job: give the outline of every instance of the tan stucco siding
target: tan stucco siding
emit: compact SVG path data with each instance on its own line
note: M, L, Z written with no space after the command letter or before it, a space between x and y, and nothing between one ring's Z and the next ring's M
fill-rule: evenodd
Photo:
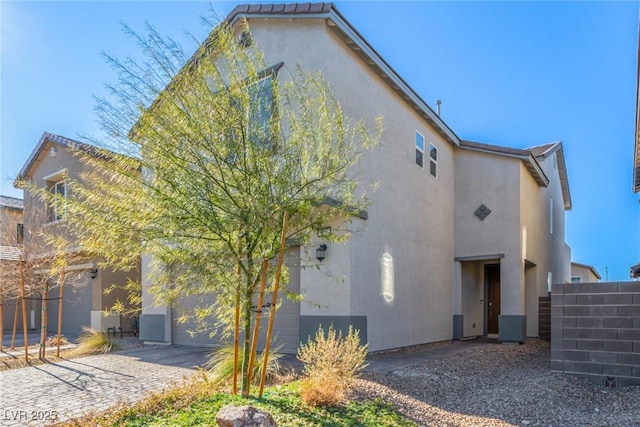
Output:
M349 286L349 291L327 284L327 289L336 288L336 292L324 294L339 314L367 316L370 350L405 346L451 338L451 302L453 243L453 148L438 135L394 92L321 21L251 20L251 30L260 48L264 50L268 65L282 61L286 64L280 74L282 78L298 64L311 71L322 71L347 115L354 118L365 118L369 124L380 114L384 120L384 132L380 146L364 158L359 169L363 190L375 182L380 186L372 195L367 220L362 222L363 231L353 235L348 245L348 260L336 261L332 251L341 249L330 247L326 263L341 262L341 270L348 269L348 279L342 286ZM425 146L432 142L438 149L438 178L431 177L428 168L428 152L425 156L425 170L415 164L415 134L418 130L425 138ZM385 299L381 290L384 271L381 265L384 256L393 267L394 295ZM302 272L301 287L307 286ZM307 310L302 302L302 315Z

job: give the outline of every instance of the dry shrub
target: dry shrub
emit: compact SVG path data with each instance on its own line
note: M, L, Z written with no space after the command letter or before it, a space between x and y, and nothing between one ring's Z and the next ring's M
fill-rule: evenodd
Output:
M204 368L209 371L213 378L213 381L218 384L230 384L233 378L234 350L234 346L226 346L213 350L208 359L205 363ZM281 369L280 359L283 355L279 352L281 345L269 353L266 376L267 381L274 379ZM263 361L263 353L257 354L253 366L252 379L254 384L258 384L260 379ZM241 350L238 355L238 378L241 378L241 369L244 358L244 354Z
M97 331L87 327L83 327L83 333L78 340L79 343L74 352L77 355L86 355L98 353L107 353L118 349L117 343L106 334Z
M336 382L334 378L308 378L300 381L300 395L301 399L305 404L316 407L334 407L340 405L343 401L346 390L341 382Z
M301 345L298 351L298 358L304 365L304 379L301 383L301 399L307 404L314 406L336 406L341 402L346 392L352 384L353 380L366 365L364 361L367 353L367 345L360 345L359 332L350 327L347 336L343 338L342 333L335 331L331 325L326 334L320 325L314 341L310 340L306 345Z
M46 344L47 347L56 346L58 345L58 335L47 337ZM65 345L69 344L69 340L63 335L61 335L60 338L60 345Z

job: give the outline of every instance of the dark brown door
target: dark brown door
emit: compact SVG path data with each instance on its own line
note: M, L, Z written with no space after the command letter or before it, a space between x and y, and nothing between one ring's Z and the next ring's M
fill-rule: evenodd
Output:
M500 264L485 265L485 274L487 286L487 298L488 302L487 311L487 334L497 334L499 329L499 325L498 321L500 313Z

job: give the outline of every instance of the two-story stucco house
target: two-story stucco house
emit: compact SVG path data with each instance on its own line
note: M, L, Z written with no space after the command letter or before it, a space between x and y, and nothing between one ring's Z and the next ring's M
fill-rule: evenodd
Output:
M267 65L284 63L278 74L279 83L287 80L297 64L308 70L322 72L348 117L372 119L380 114L384 119L384 131L380 145L366 155L360 165L362 185L379 184L366 214L351 220L362 230L344 244L327 244L323 260L315 260L315 250L325 244L320 236L307 247L294 247L289 249L290 288L304 296L303 302L286 302L276 320L284 352L295 352L299 342L314 334L319 324L344 329L353 324L373 351L474 336L495 334L502 341L520 342L538 335L538 298L547 295L551 283L570 281L570 250L564 241L564 210L572 208L562 146L559 142L521 150L463 141L391 67L331 3L307 4L238 5L226 19L240 31L240 20L246 17L254 42L264 53ZM143 303L141 319L141 338L148 341L212 346L216 342L204 336L194 337L177 320L174 308L152 305L152 299L145 295L143 278Z
M100 260L84 254L67 226L65 201L50 206L25 189L24 194L24 227L38 228L38 230L26 230L25 239L31 238L32 233L40 233L40 228L46 233L66 235L69 243L65 251L78 256L70 257L71 263L65 270L74 273L74 282L65 287L63 295L64 304L63 308L62 329L63 333L78 333L85 326L104 332L110 327L130 329L130 320L106 312L117 300L126 301L126 293L120 289L105 295L103 290L112 285L125 285L128 279L139 280L138 273L117 271L107 268L102 268L99 264ZM17 179L21 181L29 181L39 187L44 187L65 199L68 191L66 180L70 178L78 178L81 173L88 170L88 166L73 154L73 150L86 150L91 152L91 147L80 142L45 131L19 173ZM52 283L47 328L52 331L57 329L59 287ZM48 247L36 248L32 248L27 256L37 257L53 249Z

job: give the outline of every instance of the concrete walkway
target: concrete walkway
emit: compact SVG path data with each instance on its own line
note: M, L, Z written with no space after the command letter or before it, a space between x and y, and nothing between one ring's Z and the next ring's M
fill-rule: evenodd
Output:
M160 391L194 372L194 367L202 366L211 349L173 346L147 346L115 353L74 359L62 362L0 372L0 426L36 426L52 424L47 419L63 420L79 416L91 410L104 410L120 401L135 402L151 391ZM368 360L367 372L387 373L413 365L463 352L472 351L496 341L477 340L465 342L441 343L412 352L401 352L373 355ZM285 364L299 366L295 356L285 355L281 361Z

